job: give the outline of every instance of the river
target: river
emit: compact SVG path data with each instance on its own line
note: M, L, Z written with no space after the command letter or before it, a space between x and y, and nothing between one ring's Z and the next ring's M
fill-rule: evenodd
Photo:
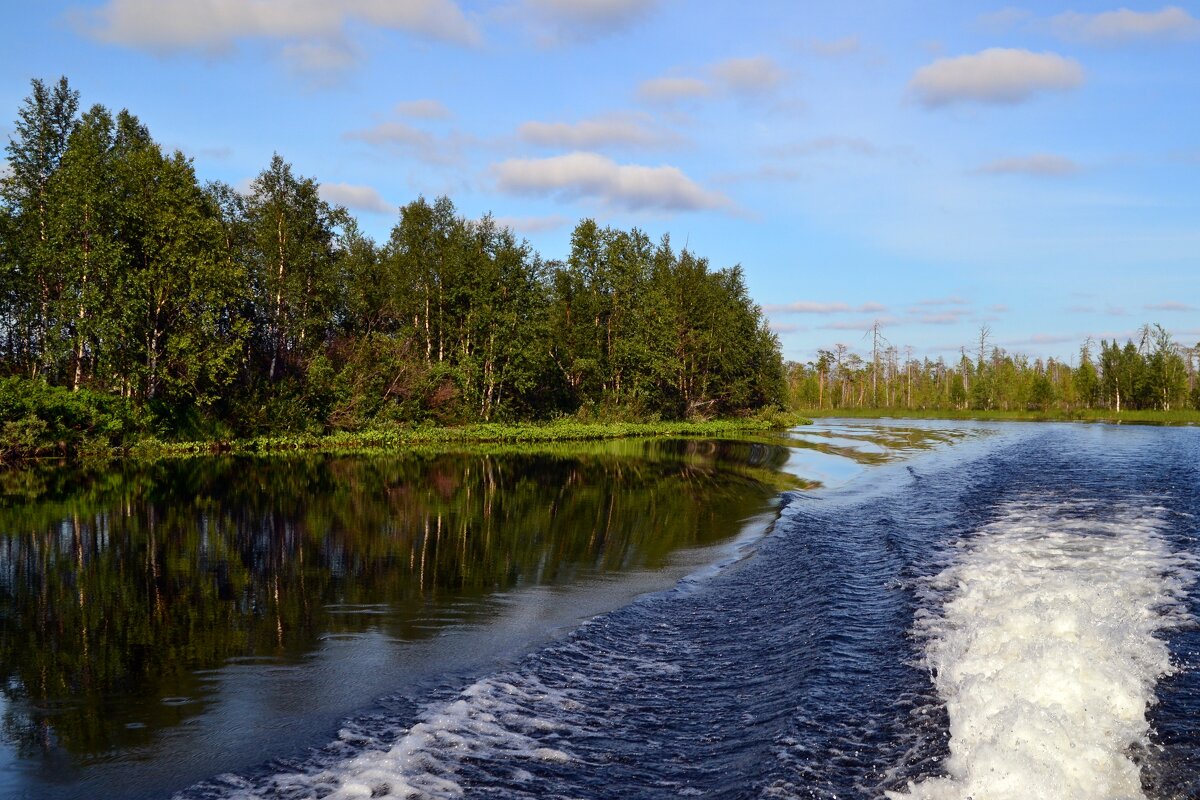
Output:
M89 516L68 514L72 494L27 505L9 539L4 616L5 764L0 790L13 797L341 798L424 797L1105 798L1182 798L1199 796L1200 640L1195 576L1200 495L1200 430L1118 426L826 421L780 437L576 455L429 456L426 462L323 459L232 464L218 479L166 464L158 474L91 490ZM135 598L147 619L121 633L98 607L117 595ZM105 553L136 580L83 581ZM48 671L70 691L29 688ZM787 474L807 482L777 494Z

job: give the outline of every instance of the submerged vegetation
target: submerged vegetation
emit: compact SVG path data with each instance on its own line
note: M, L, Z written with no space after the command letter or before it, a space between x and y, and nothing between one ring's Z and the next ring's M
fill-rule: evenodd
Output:
M300 176L277 154L244 193L222 183L199 184L189 158L163 150L136 116L96 105L80 115L78 95L63 78L55 86L34 80L7 148L9 174L0 180L0 376L0 450L9 455L131 445L139 439L224 441L269 436L311 436L403 426L554 420L654 421L735 417L784 403L785 383L779 343L748 294L740 267L713 270L706 259L635 229L625 231L580 221L565 260L546 260L491 218L465 219L447 197L404 205L388 240L380 245L363 234L347 210L322 199L317 180Z

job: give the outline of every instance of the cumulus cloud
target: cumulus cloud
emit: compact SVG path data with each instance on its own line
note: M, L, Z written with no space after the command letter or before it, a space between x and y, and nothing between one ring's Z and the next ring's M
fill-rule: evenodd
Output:
M1051 19L1051 27L1060 35L1070 40L1104 44L1115 44L1138 41L1189 40L1200 38L1200 22L1185 9L1175 6L1167 6L1158 11L1140 12L1125 8L1094 14L1071 12L1063 13Z
M764 56L743 58L733 58L716 63L710 68L713 78L726 89L736 94L756 94L771 90L781 82L784 76L783 71L772 58Z
M343 183L322 183L319 188L319 192L322 198L330 203L344 206L349 209L384 214L391 214L396 213L398 206L387 202L376 189L366 186Z
M431 134L402 122L389 121L380 123L372 127L346 133L343 138L350 140L357 140L376 145L397 145L421 148L432 145L434 140Z
M638 95L643 101L659 104L670 104L684 100L692 100L720 94L746 98L767 93L776 88L785 77L785 72L774 60L766 56L732 58L711 64L702 71L703 77L689 76L664 76L646 80L639 86Z
M569 41L586 41L629 28L659 5L658 0L524 0L523 12L544 44L559 44Z
M482 35L453 0L221 0L110 0L97 9L77 10L70 17L80 31L98 41L158 52L197 50L217 53L230 50L239 39L257 38L290 41L326 41L342 37L349 22L403 31L426 38L464 45L479 44Z
M825 303L809 301L798 301L793 303L783 304L767 304L762 307L765 312L777 314L786 313L821 314L848 313L878 313L887 311L886 306L874 302L870 302L855 306L840 302Z
M349 141L360 141L373 146L398 151L412 153L423 161L446 164L457 162L460 149L463 143L462 137L439 138L429 132L400 121L385 121L368 128L347 132L342 138Z
M595 153L577 152L570 154L541 159L511 159L492 166L499 189L514 194L556 197L563 200L596 199L611 205L633 210L683 211L727 208L731 205L729 199L719 193L706 190L673 166L622 165Z
M976 171L980 173L998 175L1016 174L1049 177L1063 177L1076 174L1081 171L1080 165L1071 159L1060 155L1048 154L1035 154L1027 156L1001 158L982 165Z
M395 106L395 114L409 118L434 120L449 119L454 115L442 102L432 99L420 99L401 102Z
M508 228L519 233L536 233L560 229L569 224L571 220L563 215L549 215L545 216L523 217L512 217L506 216L494 218L494 222L501 228Z
M1071 90L1084 83L1084 71L1076 61L1051 53L1039 53L1018 49L990 48L975 54L939 59L917 70L909 84L909 92L924 106L931 109L967 102L998 104L1015 104L1023 102L1040 92Z
M712 88L707 81L692 77L677 77L665 76L646 80L639 86L638 94L641 99L654 103L673 103L681 100L702 98L712 93Z
M678 142L678 136L649 127L643 118L625 115L614 115L583 120L573 123L551 123L536 121L524 122L518 129L518 135L522 141L536 146L574 150L593 150L611 147L653 148Z
M337 76L358 65L361 60L361 53L348 42L336 39L328 41L302 41L289 44L280 49L280 55L288 66L291 72L307 79L316 85L326 85L336 81Z

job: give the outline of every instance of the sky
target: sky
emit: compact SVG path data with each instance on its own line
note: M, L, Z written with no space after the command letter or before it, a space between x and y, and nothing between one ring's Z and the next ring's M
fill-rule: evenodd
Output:
M31 80L67 76L83 103L130 109L164 147L192 156L199 177L246 187L278 151L300 175L316 179L326 200L346 205L375 240L385 241L403 203L447 194L465 218L491 213L547 258L565 258L573 226L582 218L671 238L721 268L741 264L750 294L766 313L788 359L807 361L838 343L866 353L875 323L888 343L921 359L976 351L981 330L1008 352L1072 360L1085 339L1126 339L1145 323L1161 323L1187 346L1200 342L1200 4L1023 3L755 0L80 0L8 4L0 39L0 141L7 141Z

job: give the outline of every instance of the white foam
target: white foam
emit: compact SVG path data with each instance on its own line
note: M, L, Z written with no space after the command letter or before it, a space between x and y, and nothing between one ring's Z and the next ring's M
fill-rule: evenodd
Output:
M1188 557L1173 553L1161 537L1162 510L1153 506L1122 510L1083 504L1051 504L1032 501L1012 504L1003 516L970 539L959 559L933 581L933 588L948 599L940 611L918 615L917 631L927 638L926 659L950 720L950 756L944 764L946 775L908 784L908 792L888 792L888 797L939 800L1129 800L1142 797L1139 768L1130 760L1130 749L1147 741L1147 708L1153 703L1156 680L1174 670L1165 643L1154 634L1179 622L1185 613L1181 600L1191 578Z
M574 704L564 693L547 687L528 676L509 674L484 679L464 689L454 701L427 709L418 722L400 736L390 748L366 750L320 772L273 775L267 787L240 787L230 797L241 799L269 797L282 793L313 793L329 800L353 800L377 797L404 798L461 798L465 792L459 782L464 762L491 763L498 774L508 773L515 782L526 782L533 776L520 765L541 762L568 763L575 757L570 752L550 745L567 726L539 715L539 711L552 715L572 708ZM342 738L356 739L346 731Z

